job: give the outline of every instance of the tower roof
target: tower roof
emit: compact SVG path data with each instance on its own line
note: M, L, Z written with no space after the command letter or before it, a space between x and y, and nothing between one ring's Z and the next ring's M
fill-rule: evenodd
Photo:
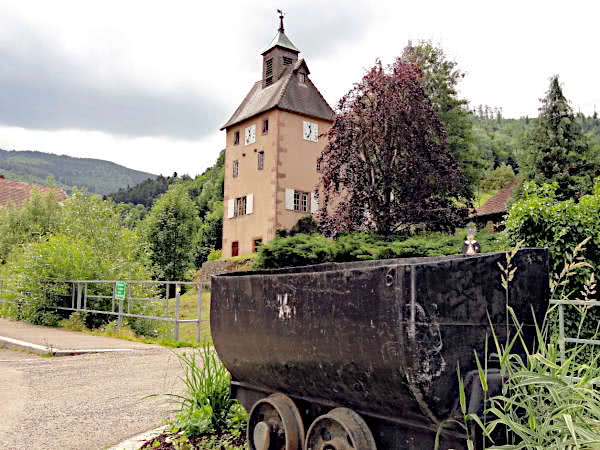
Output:
M277 46L281 47L296 53L300 52L286 35L283 30L280 29L277 33L268 47L262 54L263 55L269 51L273 48Z
M297 73L300 68L306 73L310 73L305 62L302 58L292 67L288 66L278 80L268 87L262 88L262 80L255 83L245 98L229 120L221 129L225 129L268 110L275 108L299 113L333 122L334 112L309 78L306 79L306 86L300 86L297 80Z
M276 10L279 14L280 22L280 26L276 35L267 48L262 54L263 55L265 54L273 48L278 46L286 49L296 53L300 52L296 47L286 35L284 31L284 27L283 23L284 13L280 10Z

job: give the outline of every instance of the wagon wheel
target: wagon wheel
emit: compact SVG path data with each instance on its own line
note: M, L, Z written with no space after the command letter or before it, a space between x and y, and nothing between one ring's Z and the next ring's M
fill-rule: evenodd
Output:
M256 402L253 406L248 419L247 438L250 450L302 450L305 436L303 421L297 408L293 401L285 395L280 393L276 393Z
M376 450L376 445L372 434L368 426L362 418L356 413L350 409L346 408L337 408L324 415L319 417L313 422L308 431L305 447L306 450Z

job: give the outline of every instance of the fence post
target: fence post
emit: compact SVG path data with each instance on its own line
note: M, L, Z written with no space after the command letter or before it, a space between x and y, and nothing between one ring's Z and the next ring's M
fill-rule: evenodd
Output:
M119 300L119 312L117 326L120 329L123 323L123 309L124 305L123 304L124 300L122 295ZM115 291L116 289L116 281L115 283Z
M81 302L82 298L82 287L80 282L77 282L77 311L80 311L82 306Z
M174 328L174 340L177 341L179 340L179 328L180 306L180 287L179 283L175 283L176 291L175 317Z
M112 295L111 308L111 312L115 313L115 306L116 288L116 282L115 280L112 284Z
M201 337L201 324L202 302L202 296L204 291L202 282L201 283L197 285L197 321L196 338L196 342L200 343Z
M565 341L564 318L564 305L559 303L559 345L561 361L564 362L565 360Z

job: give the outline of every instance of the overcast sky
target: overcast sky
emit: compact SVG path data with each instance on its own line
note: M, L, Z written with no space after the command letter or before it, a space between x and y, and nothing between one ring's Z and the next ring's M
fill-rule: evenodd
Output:
M231 1L38 0L0 0L0 148L39 151L110 160L131 168L166 175L175 172L196 175L212 164L225 144L224 132L219 131L261 73L261 53L275 35L278 26L277 7L286 10L285 31L310 66L312 80L332 106L378 58L389 64L409 41L430 40L442 46L467 74L461 86L461 94L475 106L479 104L502 107L505 117L535 116L550 76L559 73L566 94L575 109L590 115L600 103L598 46L600 5L594 1L399 1Z

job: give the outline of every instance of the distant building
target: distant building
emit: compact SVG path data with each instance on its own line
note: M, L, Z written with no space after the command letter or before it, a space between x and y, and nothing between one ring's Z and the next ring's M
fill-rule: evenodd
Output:
M517 178L516 181L510 184L506 185L499 191L491 197L482 205L474 210L470 218L480 227L486 226L490 232L503 230L502 222L507 212L507 203L512 194L513 190L520 184Z
M33 190L37 188L42 195L46 194L48 192L52 192L55 197L58 201L63 201L68 198L67 194L62 190L63 189L32 184L11 180L5 179L3 175L0 175L0 208L6 207L11 203L18 208L22 207L31 196Z
M320 202L315 189L319 181L317 161L326 143L326 135L333 122L334 113L309 77L310 72L304 59L298 59L299 51L284 32L283 18L280 14L280 26L274 39L263 53L262 79L254 84L245 98L232 116L222 128L226 130L225 180L223 234L223 257L252 253L261 244L274 239L277 229L288 229L294 226L299 219L317 211Z

